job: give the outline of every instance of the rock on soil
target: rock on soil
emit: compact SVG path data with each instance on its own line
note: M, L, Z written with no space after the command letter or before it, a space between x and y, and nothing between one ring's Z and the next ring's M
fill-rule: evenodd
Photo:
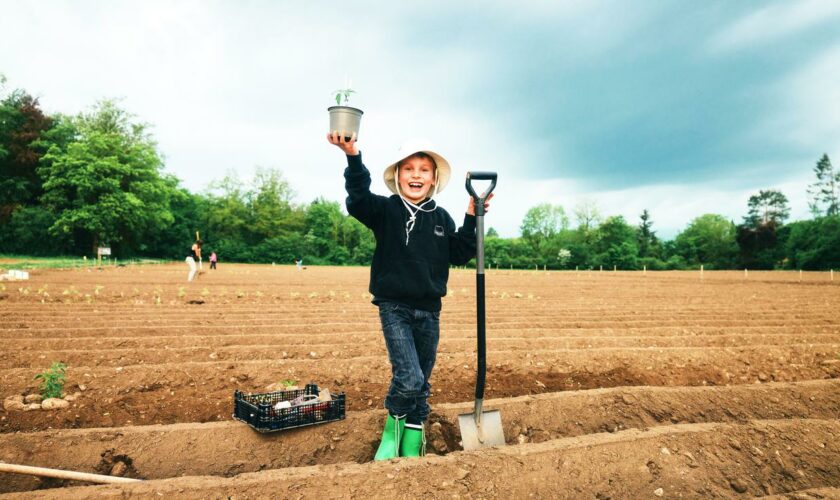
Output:
M48 398L42 402L40 406L45 410L63 409L69 407L70 403L62 399L56 398Z
M21 395L16 395L5 398L3 407L6 411L23 410L26 405L24 403L24 397Z

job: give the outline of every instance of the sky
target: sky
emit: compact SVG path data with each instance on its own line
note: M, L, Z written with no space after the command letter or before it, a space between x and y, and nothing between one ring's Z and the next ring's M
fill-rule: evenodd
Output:
M99 99L116 99L140 121L148 123L165 159L165 169L196 193L232 171L247 181L258 167L281 169L302 204L320 197L344 202L343 153L326 142L332 93L350 79L355 92L349 104L364 110L358 145L374 178L373 191L389 195L380 175L403 141L417 136L430 140L453 167L452 180L438 198L458 222L468 200L463 181L468 170L497 171L498 185L485 224L506 237L515 237L528 209L542 202L562 206L571 217L576 205L594 202L603 216L620 215L635 226L643 209L649 209L657 235L671 239L699 215L717 212L739 223L746 213L748 197L762 189L779 189L790 199L792 220L809 218L806 188L815 180L813 167L823 153L840 162L840 2L833 0L762 1L485 1L445 2L209 1L38 1L0 0L4 21L0 41L0 72L8 78L7 89L22 88L38 98L45 112L73 114L89 110Z

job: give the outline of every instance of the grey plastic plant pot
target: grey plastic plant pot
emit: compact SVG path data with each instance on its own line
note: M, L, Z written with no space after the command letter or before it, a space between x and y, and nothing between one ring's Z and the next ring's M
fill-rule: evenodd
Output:
M349 140L355 131L358 140L361 117L364 111L356 108L345 106L333 106L328 108L330 115L330 134L334 131L345 131L345 140Z

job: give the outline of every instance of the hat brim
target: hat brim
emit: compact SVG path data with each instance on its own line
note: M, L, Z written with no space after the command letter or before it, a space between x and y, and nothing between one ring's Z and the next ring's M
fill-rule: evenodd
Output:
M451 174L451 168L449 163L444 157L433 151L424 149L417 150L402 157L385 168L383 175L384 182L390 191L395 194L400 194L397 189L396 180L396 170L400 162L417 153L423 153L428 155L434 159L436 166L437 187L436 192L441 193L450 180Z

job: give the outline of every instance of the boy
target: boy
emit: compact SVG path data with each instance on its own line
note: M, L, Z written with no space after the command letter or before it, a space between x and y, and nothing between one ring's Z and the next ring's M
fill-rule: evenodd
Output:
M476 244L474 207L471 197L462 227L456 231L455 223L448 213L434 201L433 197L444 189L450 178L451 170L448 162L423 141L409 141L400 148L395 162L386 167L383 177L387 186L394 194L388 198L370 193L371 176L362 162L354 134L346 141L343 131L334 131L326 137L346 154L348 165L344 173L348 196L346 204L349 213L373 231L376 243L371 269L369 290L379 311L382 328L392 370L392 380L384 403L389 412L375 460L385 460L400 456L421 456L425 454L425 437L423 425L429 414L430 377L435 361L438 342L441 299L445 294L450 264L464 265L475 256Z

